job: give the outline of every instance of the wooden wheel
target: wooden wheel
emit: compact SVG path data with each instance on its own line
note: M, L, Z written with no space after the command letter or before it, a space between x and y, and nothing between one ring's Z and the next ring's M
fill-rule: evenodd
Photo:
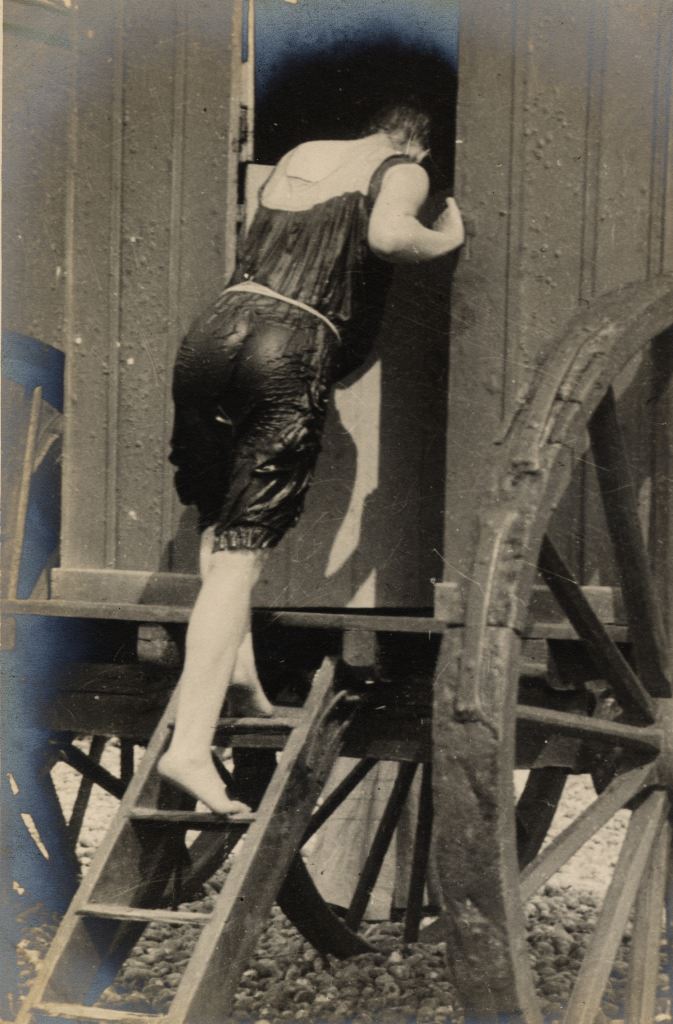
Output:
M562 1019L565 1024L594 1024L616 959L629 961L625 990L615 989L620 1019L636 1024L654 1019L665 894L671 863L671 813L673 805L673 711L668 673L670 652L662 624L662 596L671 584L656 571L671 565L664 524L663 470L651 482L649 554L620 422L623 417L612 386L671 322L670 291L658 284L607 303L593 322L582 322L549 366L523 420L515 426L498 505L483 520L476 568L467 598L465 629L446 632L437 680L434 729L436 850L449 964L471 1020L488 1022L503 1013L526 1024ZM578 967L555 984L553 996L536 984L533 949L527 937L527 907L540 891L620 811L629 817L625 837L610 878L586 944L576 943ZM619 589L584 589L553 539L553 513L572 480L572 453L594 464ZM517 769L549 772L550 789L560 792L563 775L585 773L595 780L598 793L543 847L518 858L513 776ZM529 649L564 644L586 671L566 673L561 685L531 679L526 667ZM669 335L651 344L655 366L650 397L655 406L670 401L673 360ZM600 603L617 598L623 607L620 625ZM669 450L650 446L655 458L671 458ZM634 300L629 317L622 314L628 299ZM551 593L558 613L549 614Z

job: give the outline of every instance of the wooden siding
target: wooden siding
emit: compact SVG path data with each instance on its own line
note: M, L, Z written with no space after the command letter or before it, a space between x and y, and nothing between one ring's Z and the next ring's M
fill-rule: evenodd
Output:
M525 397L534 371L556 347L570 319L600 296L630 282L644 281L671 268L670 196L673 192L673 166L666 152L671 136L671 0L572 0L562 5L546 0L470 0L462 5L456 172L456 193L470 222L471 236L454 282L448 450L472 452L446 474L444 549L447 579L457 581L473 562L477 513L493 489L498 472L498 446ZM609 582L611 576L591 467L579 459L576 474L557 517L567 555L586 582ZM648 519L654 424L651 397L657 383L648 363L631 369L622 404L641 493L643 521ZM670 424L666 443L673 445Z
M673 270L671 63L673 21L670 0L567 0L466 0L462 12L455 193L468 218L470 237L461 257L453 290L449 401L446 405L449 271L447 264L399 272L378 343L379 356L356 381L334 395L323 451L303 519L273 555L255 598L259 604L293 606L429 606L434 577L457 580L471 569L476 519L498 472L499 445L524 398L533 371L557 343L572 315L617 286ZM5 174L12 201L5 204L5 326L67 348L67 394L61 570L54 575L54 594L77 597L96 571L104 599L107 573L129 573L161 590L162 573L192 573L195 568L195 516L178 505L166 456L171 426L170 373L177 342L195 313L215 295L234 262L240 86L238 0L82 1L67 15L7 1ZM653 361L629 370L622 388L644 523L656 523L659 546L672 547L664 522L672 441L657 393L662 345ZM585 582L613 582L592 469L582 457L557 517L564 552Z
M70 15L66 12L44 10L7 0L4 7L3 81L3 327L62 348L66 274L66 231L68 142L72 59Z
M63 568L170 569L182 561L193 561L193 537L185 545L166 457L171 424L170 373L178 340L198 310L214 297L233 264L236 213L238 105L240 66L240 4L206 0L187 6L175 0L129 0L107 4L81 0L76 15L77 81L73 171L74 205L71 299L67 317L68 362L62 556Z
M260 605L383 607L429 607L432 603L432 579L441 577L441 473L445 455L445 413L449 267L444 263L433 268L400 269L391 288L386 315L377 340L378 357L358 379L334 393L318 467L302 519L272 555L255 598Z

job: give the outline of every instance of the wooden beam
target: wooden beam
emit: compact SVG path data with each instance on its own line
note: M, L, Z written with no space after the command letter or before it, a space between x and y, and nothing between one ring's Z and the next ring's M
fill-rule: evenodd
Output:
M632 814L628 829L610 885L591 940L585 954L577 981L566 1010L563 1024L593 1024L600 1007L601 998L618 948L658 833L668 809L668 797L664 791L654 791Z
M604 825L636 795L641 791L654 770L651 765L637 767L615 778L597 799L588 807L535 858L521 873L521 898L524 903L557 871Z
M663 627L651 570L638 514L637 501L629 467L628 457L617 414L614 393L610 388L591 419L589 428L597 475L616 561L620 575L627 618L632 630L636 662L650 693L660 697L669 697L671 692Z
M649 724L657 718L654 702L643 685L604 628L594 611L584 597L582 590L549 537L545 535L540 555L539 565L544 579L578 634L585 643L599 673L610 686L625 711L635 714Z

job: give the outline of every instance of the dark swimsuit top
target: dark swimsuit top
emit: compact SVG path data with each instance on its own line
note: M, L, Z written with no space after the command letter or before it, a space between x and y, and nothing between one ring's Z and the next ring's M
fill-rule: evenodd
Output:
M384 159L374 171L366 194L360 191L345 192L305 209L297 210L274 209L260 204L242 246L232 284L252 280L314 308L330 319L341 332L347 369L351 369L366 358L379 322L392 266L373 255L367 243L369 216L386 171L397 163L414 163L412 159L399 153Z

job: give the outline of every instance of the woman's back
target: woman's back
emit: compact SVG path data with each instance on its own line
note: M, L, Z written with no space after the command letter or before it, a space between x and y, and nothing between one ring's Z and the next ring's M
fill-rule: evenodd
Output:
M243 244L234 281L253 280L295 300L303 302L318 310L339 326L347 324L361 312L369 297L365 295L368 257L367 235L369 212L385 170L397 162L411 162L409 158L397 152L389 140L377 135L351 141L318 141L305 143L284 156L261 191L260 203L254 220Z

